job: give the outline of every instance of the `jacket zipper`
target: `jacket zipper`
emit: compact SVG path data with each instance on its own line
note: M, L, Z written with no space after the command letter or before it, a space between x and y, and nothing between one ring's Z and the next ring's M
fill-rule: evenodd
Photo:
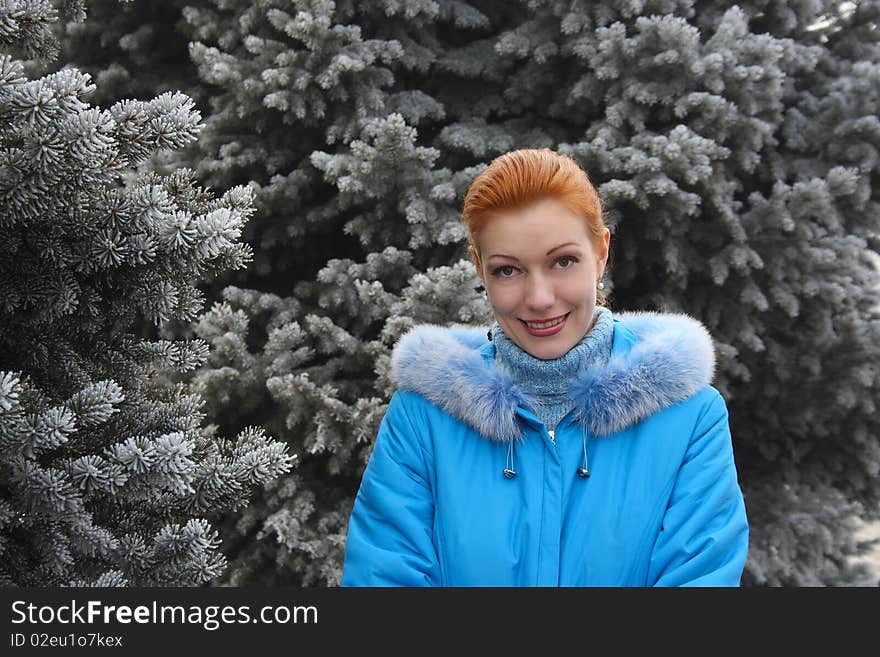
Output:
M553 430L548 430L547 432L550 438L551 442L555 445L556 445L555 438L555 431Z

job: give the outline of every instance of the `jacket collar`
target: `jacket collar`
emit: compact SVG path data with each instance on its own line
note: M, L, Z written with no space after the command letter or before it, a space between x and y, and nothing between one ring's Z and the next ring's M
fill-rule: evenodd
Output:
M686 399L711 383L714 375L715 357L711 336L700 322L684 314L634 312L615 314L611 357L604 366L580 371L572 385L572 395L577 402L573 415L582 428L597 436L619 432L660 410ZM500 441L523 437L522 427L516 420L516 409L530 406L533 401L527 390L513 383L509 375L494 362L494 345L486 339L487 328L459 325L447 327L427 324L415 327L400 338L392 353L391 378L400 387L420 394L452 416L470 425L487 438Z

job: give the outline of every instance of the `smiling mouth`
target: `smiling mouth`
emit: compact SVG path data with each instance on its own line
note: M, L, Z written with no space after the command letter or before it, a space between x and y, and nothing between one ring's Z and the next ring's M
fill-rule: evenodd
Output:
M569 313L552 319L539 321L533 321L519 320L530 328L537 329L543 329L555 326L565 320Z

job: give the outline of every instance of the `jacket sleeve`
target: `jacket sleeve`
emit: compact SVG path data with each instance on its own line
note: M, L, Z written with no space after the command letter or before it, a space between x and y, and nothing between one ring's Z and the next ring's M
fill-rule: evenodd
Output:
M413 394L398 391L393 395L379 429L372 454L361 481L349 521L341 586L431 586L440 584L438 560L432 539L434 512L433 497L418 430L407 413L407 396Z
M744 500L738 483L726 406L716 390L715 396L698 422L680 467L664 514L661 528L653 549L649 569L648 583L655 586L739 586L747 554L749 533Z

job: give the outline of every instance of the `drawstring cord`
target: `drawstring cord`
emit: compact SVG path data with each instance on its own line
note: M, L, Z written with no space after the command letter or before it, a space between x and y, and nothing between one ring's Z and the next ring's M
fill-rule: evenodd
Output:
M513 448L514 438L510 438L509 443L506 466L503 472L504 477L510 479L514 478L516 476L516 472L514 468L513 452Z
M516 477L516 472L514 466L514 440L512 437L508 442L508 448L506 466L503 471L504 478L512 479ZM583 458L583 465L577 469L577 475L582 478L590 478L590 473L588 463L586 441L586 434L582 432Z
M583 465L577 469L577 475L582 478L588 478L590 474L588 467L587 455L586 442L586 433L582 430L583 454Z

